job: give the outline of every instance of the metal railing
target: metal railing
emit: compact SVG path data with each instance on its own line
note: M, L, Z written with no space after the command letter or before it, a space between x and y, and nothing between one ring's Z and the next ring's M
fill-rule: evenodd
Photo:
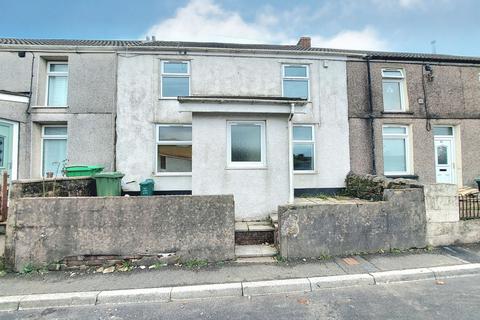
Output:
M459 211L460 219L464 220L473 219L480 219L480 193L475 193L473 194L459 195Z

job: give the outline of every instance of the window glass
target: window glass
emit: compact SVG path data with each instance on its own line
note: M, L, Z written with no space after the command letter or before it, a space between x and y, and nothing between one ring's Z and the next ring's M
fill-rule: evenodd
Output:
M402 71L400 70L384 70L382 71L383 77L389 78L387 77L396 78L402 78L403 76Z
M62 174L61 170L63 169L63 163L66 159L67 139L44 139L43 144L43 175L46 176L50 171L54 176Z
M284 66L284 76L287 77L307 77L307 67L305 66Z
M187 74L188 72L188 63L184 62L164 62L163 67L164 68L163 71L165 73L172 73Z
M68 77L64 76L48 76L48 95L47 106L66 106L67 104Z
M181 172L188 173L192 171L192 130L191 126L181 125L158 125L157 150L157 172L161 173L164 172Z
M297 98L301 98L308 99L308 80L284 80L283 83L283 97Z
M402 110L401 91L400 87L401 83L397 81L383 81L383 95L384 109L387 110L398 110L398 111Z
M314 152L314 148L313 144L307 143L295 143L293 147L294 170L314 170L314 164L313 160L314 158L313 154Z
M434 135L438 135L451 136L453 135L453 128L451 127L434 127L433 129Z
M407 128L403 127L383 127L383 133L386 134L406 134L407 130Z
M188 126L159 126L159 138L158 136L159 141L191 141L192 139L192 128Z
M250 124L247 123L243 124L231 124L231 162L262 162L261 152L262 154L262 129L260 125L256 124Z
M404 138L392 139L394 138L387 138L389 139L384 139L383 144L384 168L384 172L407 172L406 159L406 143Z
M176 77L162 76L162 96L165 97L189 96L189 77Z
M439 146L437 146L437 164L442 165L447 165L448 163L448 151L447 146L441 145Z
M192 145L158 145L158 151L157 172L192 172Z
M63 126L64 127L47 126L49 127L44 127L44 135L67 135L67 127Z
M294 126L293 129L293 140L312 140L312 127L310 126Z
M64 64L50 63L49 66L50 69L48 70L51 72L68 72L68 64Z

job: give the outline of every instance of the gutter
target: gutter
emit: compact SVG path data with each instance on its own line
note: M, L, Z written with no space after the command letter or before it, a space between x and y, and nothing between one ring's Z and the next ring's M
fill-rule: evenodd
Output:
M293 166L293 126L292 119L294 115L295 105L296 104L292 102L290 105L290 112L288 120L288 151L289 179L289 201L288 199L289 204L293 204L294 202L294 191L293 176L294 178L293 171L294 167Z

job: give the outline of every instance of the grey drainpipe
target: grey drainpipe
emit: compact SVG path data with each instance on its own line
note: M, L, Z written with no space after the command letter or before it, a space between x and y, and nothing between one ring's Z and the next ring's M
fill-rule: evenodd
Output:
M374 121L373 107L372 84L371 79L371 75L370 60L371 56L367 55L369 56L366 56L367 70L368 84L368 94L369 116L369 121L371 133L372 153L372 174L375 175L377 174L376 161L375 134Z
M288 120L288 156L289 162L288 160L289 170L289 204L293 204L294 203L294 199L293 170L294 169L293 162L293 128L292 119L294 115L295 107L295 103L291 103L290 106L290 112Z

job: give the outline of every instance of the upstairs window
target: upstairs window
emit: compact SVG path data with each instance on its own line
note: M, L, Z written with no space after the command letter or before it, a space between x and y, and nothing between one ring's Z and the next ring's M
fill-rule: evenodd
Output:
M309 99L309 69L307 65L283 65L283 70L282 74L283 82L282 86L283 90L283 97Z
M67 106L68 75L68 64L64 62L48 62L47 65L47 94L46 92L47 101L46 105L55 107L62 106Z
M182 173L191 174L192 168L192 130L191 125L157 125L157 173L162 174L167 174L171 173L176 174Z
M383 147L384 169L384 175L403 175L410 174L410 159L409 126L385 125L383 128Z
M407 111L406 101L405 78L403 69L382 69L383 102L384 106L384 111L397 112Z
M313 125L293 125L293 153L294 171L314 171L315 167L314 163L315 161L315 148L314 129Z
M169 98L173 99L179 96L190 96L190 63L187 61L161 61L161 98Z

